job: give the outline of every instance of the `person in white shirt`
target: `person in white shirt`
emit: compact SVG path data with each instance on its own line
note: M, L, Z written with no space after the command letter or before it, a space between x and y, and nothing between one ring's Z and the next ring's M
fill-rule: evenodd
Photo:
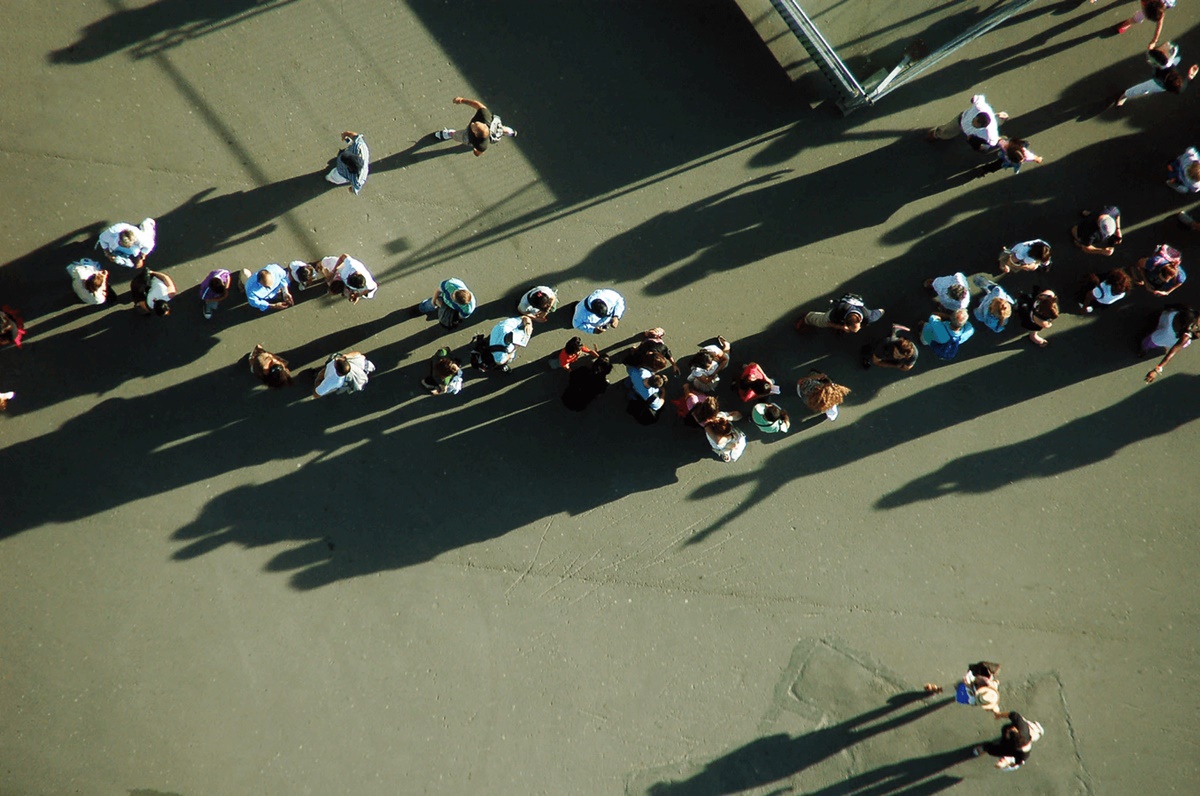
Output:
M378 286L370 273L362 263L347 254L342 254L336 260L330 270L331 274L329 285L330 294L343 295L352 303L356 303L363 298L370 299L374 297Z
M142 268L146 257L156 246L156 223L154 219L146 218L137 227L123 222L112 225L101 233L96 245L112 263L131 268Z
M164 317L170 314L170 301L176 294L176 287L171 277L163 273L142 269L133 279L130 286L135 308L144 315L154 314L160 317Z
M346 353L338 353L330 356L321 375L321 379L315 385L312 397L317 398L333 393L349 393L363 391L369 380L369 374L375 371L375 365L360 352L353 351Z
M1000 137L999 130L999 122L1008 119L1008 114L1003 112L995 113L982 93L971 97L971 105L944 125L928 130L926 137L929 141L948 140L963 135L972 146L982 151L994 149L998 145Z
M83 303L91 305L105 304L109 294L108 279L108 272L100 267L100 263L88 258L84 258L67 266L66 270L71 277L73 289Z

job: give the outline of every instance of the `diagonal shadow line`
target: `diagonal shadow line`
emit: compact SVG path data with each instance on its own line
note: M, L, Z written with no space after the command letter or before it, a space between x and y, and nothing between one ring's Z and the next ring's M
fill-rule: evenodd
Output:
M265 186L274 182L258 164L253 154L242 144L236 131L224 122L200 92L171 61L165 53L160 51L150 56L179 92L197 111L201 117L217 136L218 141L230 151L258 186ZM281 217L283 224L303 246L311 259L318 259L322 254L316 242L290 211L285 211ZM119 11L126 11L124 4L118 0L105 0L109 5Z

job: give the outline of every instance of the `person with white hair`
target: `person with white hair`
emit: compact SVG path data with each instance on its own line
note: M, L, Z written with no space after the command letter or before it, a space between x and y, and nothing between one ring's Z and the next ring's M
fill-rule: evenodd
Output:
M146 256L154 250L156 243L156 221L151 218L145 218L138 227L122 222L110 226L101 233L97 242L97 248L103 252L107 259L115 264L131 268L140 268L144 266Z
M1074 244L1084 252L1110 257L1115 251L1115 247L1121 243L1123 238L1120 226L1120 209L1115 206L1106 206L1097 212L1081 211L1082 220L1070 229Z

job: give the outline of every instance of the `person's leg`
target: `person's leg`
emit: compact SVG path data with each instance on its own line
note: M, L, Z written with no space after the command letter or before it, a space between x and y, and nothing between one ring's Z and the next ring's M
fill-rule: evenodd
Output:
M436 308L432 296L422 301L418 306L419 312L426 314L432 313Z
M342 176L335 166L330 172L325 175L325 179L329 182L336 185L344 185L349 184L350 180Z
M219 305L219 301L213 300L207 300L203 302L203 315L205 319L210 319Z
M1116 102L1118 106L1123 105L1127 99L1164 92L1164 88L1154 80L1151 79L1126 89Z
M950 140L955 138L961 134L961 130L960 121L961 115L956 115L947 123L929 130L926 136L931 140Z
M821 312L814 311L806 314L803 319L805 325L817 328L829 328L832 324L830 317L831 313L829 311Z
M468 137L468 130L465 128L458 131L450 131L450 139L451 139L465 146L471 146Z

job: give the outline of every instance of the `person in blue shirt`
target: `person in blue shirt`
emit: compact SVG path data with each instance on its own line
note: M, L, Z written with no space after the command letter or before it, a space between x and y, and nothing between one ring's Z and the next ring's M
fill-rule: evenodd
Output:
M600 334L611 328L616 329L626 310L626 303L622 296L612 289L603 288L595 291L578 303L573 319L574 329L590 334Z
M920 338L922 343L929 346L940 359L951 360L957 355L959 347L973 336L974 329L969 319L968 310L959 309L947 320L935 314L931 314L922 329Z
M243 285L249 305L261 311L286 309L294 305L294 300L289 290L289 282L287 274L280 265L272 263L252 275L246 268L241 271Z

